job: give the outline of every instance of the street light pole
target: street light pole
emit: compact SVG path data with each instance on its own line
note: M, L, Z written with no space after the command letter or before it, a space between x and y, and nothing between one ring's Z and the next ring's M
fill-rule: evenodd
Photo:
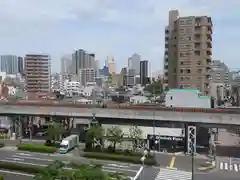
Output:
M192 180L194 180L194 146L192 142L192 154L191 152L192 158Z

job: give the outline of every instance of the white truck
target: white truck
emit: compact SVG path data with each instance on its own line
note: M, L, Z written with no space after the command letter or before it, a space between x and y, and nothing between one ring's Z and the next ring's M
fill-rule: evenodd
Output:
M62 154L64 154L75 148L77 145L78 147L79 141L79 136L77 135L71 135L67 137L62 140L60 144L59 152Z

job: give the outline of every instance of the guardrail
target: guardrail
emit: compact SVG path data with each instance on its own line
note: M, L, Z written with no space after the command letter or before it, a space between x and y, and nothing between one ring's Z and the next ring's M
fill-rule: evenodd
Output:
M108 104L104 105L98 104L95 105L91 104L87 104L67 103L61 103L57 101L40 101L42 102L36 101L16 101L12 102L10 101L8 102L0 102L0 107L5 105L20 106L27 106L48 107L53 107L74 108L96 108L117 109L138 110L160 111L184 112L188 112L207 113L214 113L235 114L240 114L240 109L236 108L230 109L232 108L227 109L223 108L186 108L164 107L159 105L151 106L140 105L122 104Z

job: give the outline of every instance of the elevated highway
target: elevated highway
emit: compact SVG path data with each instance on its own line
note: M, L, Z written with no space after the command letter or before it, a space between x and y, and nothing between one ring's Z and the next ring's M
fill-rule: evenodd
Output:
M137 119L144 120L151 120L171 122L194 123L202 124L229 125L240 125L240 113L227 113L202 111L200 109L197 111L190 111L190 109L185 110L180 108L178 109L174 108L170 109L162 110L146 109L137 107L137 108L102 108L80 107L72 107L48 105L35 105L19 104L13 105L5 103L7 104L0 104L0 115L4 116L11 115L18 115L41 116L61 116L68 117L87 118L91 118L94 112L97 118L107 118L131 120Z

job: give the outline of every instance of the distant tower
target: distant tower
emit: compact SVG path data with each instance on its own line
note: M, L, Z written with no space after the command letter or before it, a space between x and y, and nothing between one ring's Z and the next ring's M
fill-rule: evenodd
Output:
M116 64L114 58L110 56L107 57L107 62L109 70L110 75L111 74L115 74L116 72Z

